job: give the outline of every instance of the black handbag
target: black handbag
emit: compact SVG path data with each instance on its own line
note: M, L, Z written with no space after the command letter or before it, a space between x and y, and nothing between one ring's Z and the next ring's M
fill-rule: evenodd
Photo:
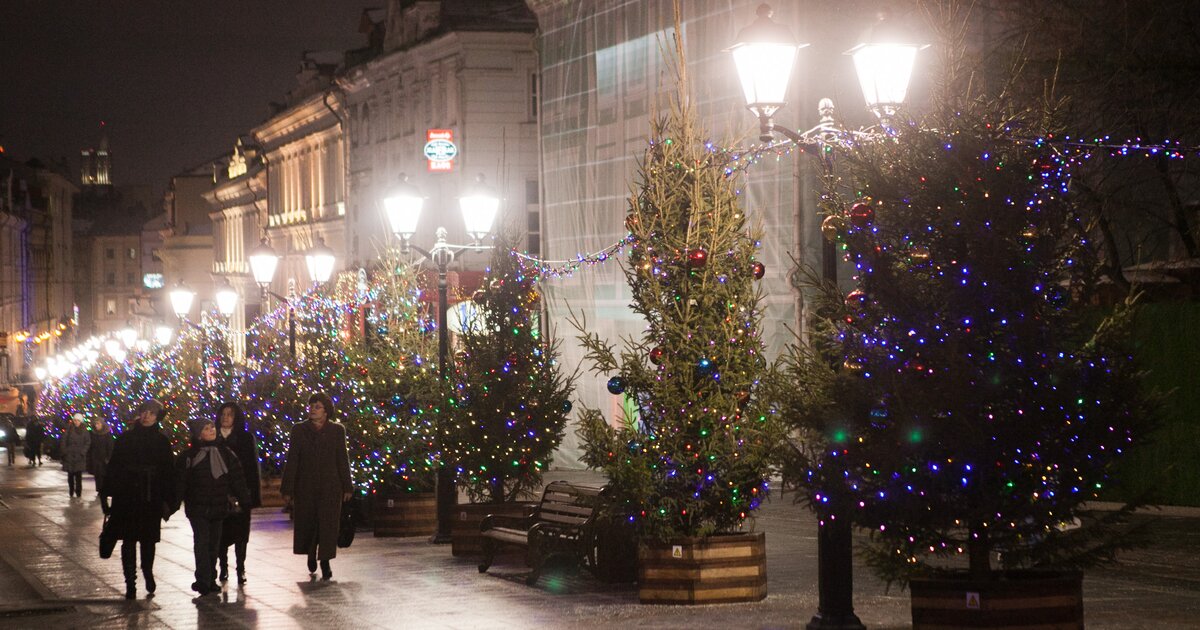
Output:
M353 501L342 502L339 530L337 541L338 548L346 548L350 547L354 539L355 533L355 513Z
M111 557L115 548L118 538L115 528L109 515L105 515L101 531L99 537L99 554L101 559L107 559Z

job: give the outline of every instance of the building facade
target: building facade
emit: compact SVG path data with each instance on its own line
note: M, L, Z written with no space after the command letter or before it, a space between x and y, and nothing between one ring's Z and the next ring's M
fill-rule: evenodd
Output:
M156 253L163 266L163 291L168 292L176 285L182 283L195 292L196 296L188 316L192 321L199 321L201 311L213 310L215 289L212 273L214 256L213 224L210 215L211 209L205 196L214 185L215 174L220 166L219 161L210 161L196 166L172 177L168 189L163 198L163 211L165 215L165 226L162 232L162 244ZM160 299L163 323L171 323L176 319L168 301Z

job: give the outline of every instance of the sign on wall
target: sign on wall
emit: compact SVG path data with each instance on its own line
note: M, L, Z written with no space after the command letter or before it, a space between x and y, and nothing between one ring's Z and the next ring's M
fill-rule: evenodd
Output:
M428 162L428 172L449 172L453 170L453 164L458 152L458 148L454 141L452 129L427 129L427 141L424 146L423 152Z

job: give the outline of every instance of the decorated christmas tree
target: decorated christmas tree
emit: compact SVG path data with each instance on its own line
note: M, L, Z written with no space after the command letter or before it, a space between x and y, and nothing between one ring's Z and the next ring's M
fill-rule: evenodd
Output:
M655 121L631 197L626 224L633 238L624 271L633 296L631 307L647 324L639 339L626 339L620 351L594 333L583 332L587 322L576 321L594 371L611 377L607 389L631 402L620 426L611 427L599 410L585 410L579 432L585 447L584 462L609 474L620 513L647 535L658 540L731 532L740 528L765 498L772 451L775 445L774 418L756 394L768 370L760 330L760 294L755 281L763 275L763 265L754 259L759 238L749 226L723 158L705 138L687 98L686 82L680 71L679 89L666 116Z
M474 503L511 501L540 487L543 473L562 439L575 376L563 376L557 361L557 343L539 329L540 292L534 276L524 274L505 241L498 239L483 287L471 299L477 311L464 325L452 375L451 410L453 421L445 439L449 457L458 471L458 479Z
M1111 465L1150 430L1125 340L1129 313L1123 306L1104 319L1088 307L1094 263L1087 231L1073 205L1069 183L1077 159L1056 149L1045 114L992 99L947 101L921 124L899 124L893 137L838 147L854 186L853 195L828 194L823 232L841 246L857 287L844 296L825 285L824 320L792 366L795 382L784 410L800 431L788 476L804 488L810 503L822 518L841 513L872 532L867 557L885 579L901 581L934 567L956 566L965 556L972 578L989 579L997 552L1003 567L1076 568L1116 552L1111 522L1082 513L1083 505L1113 484Z

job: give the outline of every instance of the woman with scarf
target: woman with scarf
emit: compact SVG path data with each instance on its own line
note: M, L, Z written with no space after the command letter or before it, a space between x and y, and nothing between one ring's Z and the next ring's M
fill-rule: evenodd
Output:
M220 547L223 521L231 512L250 502L239 459L228 447L218 442L216 425L210 420L204 420L193 427L194 435L191 447L179 456L176 464L178 484L176 495L182 501L193 532L193 547L195 563L195 581L192 585L193 590L204 596L221 590L215 579L215 567Z
M102 509L110 516L109 525L121 542L121 559L126 585L125 598L136 598L136 579L137 547L141 549L141 566L147 592L153 595L156 585L153 575L155 544L159 541L161 521L169 518L174 502L174 457L169 440L159 430L159 421L164 412L163 403L152 399L139 405L135 413L132 427L122 433L115 443L101 490ZM112 499L111 509L107 502L108 497Z
M309 420L294 425L290 434L290 442L281 482L281 493L286 501L294 500L293 515L294 523L293 554L306 555L309 574L315 574L319 558L323 581L332 578L330 561L336 554L342 504L351 498L353 488L348 459L346 431L342 425L331 420L335 410L331 398L323 392L316 392L309 399Z
M241 465L249 495L249 500L242 510L227 516L222 525L222 537L219 555L219 579L222 583L228 579L228 552L231 545L235 549L237 584L246 584L245 560L251 521L251 509L261 507L260 482L257 446L253 434L248 431L243 410L238 404L230 402L222 405L218 411L218 441L229 448L237 457Z

